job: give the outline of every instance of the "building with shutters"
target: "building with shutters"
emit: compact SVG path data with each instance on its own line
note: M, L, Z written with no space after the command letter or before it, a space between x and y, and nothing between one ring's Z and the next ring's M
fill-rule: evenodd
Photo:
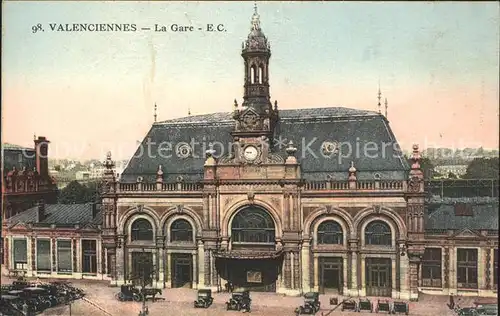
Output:
M101 217L99 205L94 203L82 204L40 204L12 217L4 222L4 274L43 278L73 278L106 279L107 275L103 275L103 260L100 233Z

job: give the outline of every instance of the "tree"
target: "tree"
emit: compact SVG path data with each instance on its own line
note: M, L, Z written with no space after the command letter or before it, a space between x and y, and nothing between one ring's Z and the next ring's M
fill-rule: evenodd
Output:
M100 197L100 182L90 182L85 185L75 180L71 182L64 188L59 192L58 202L62 204L80 204L94 202L98 201Z
M476 158L469 163L466 173L463 177L465 179L499 179L499 157L489 158L482 158Z

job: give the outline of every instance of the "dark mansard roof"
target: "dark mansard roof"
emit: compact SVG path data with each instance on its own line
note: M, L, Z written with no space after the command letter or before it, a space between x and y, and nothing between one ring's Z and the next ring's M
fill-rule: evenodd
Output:
M304 179L323 180L329 175L338 180L347 180L349 165L353 160L358 173L358 179L363 180L373 179L377 172L383 179L405 179L408 168L407 162L403 159L395 138L385 117L376 112L336 107L287 110L279 110L280 120L275 131L275 151L286 157L285 144L292 140L298 149L296 156L300 161ZM232 140L231 134L235 123L230 113L214 113L211 114L191 116L164 121L153 125L140 146L121 175L121 182L135 182L138 176L142 176L145 181L154 181L159 164L164 172L164 181L174 181L180 175L186 181L202 180L205 153L210 142L219 142L224 144L224 153L228 152L228 145ZM345 155L349 154L349 146L353 149L350 157L341 157L337 154L332 158L321 155L321 144L326 141L344 143L339 150ZM182 143L190 143L193 139L196 143L191 157L183 158L176 154L175 149ZM378 150L369 149L366 154L362 147L369 142L377 144ZM172 151L158 151L159 143L171 144ZM215 145L214 148L220 155L221 151L220 145ZM306 149L310 143L309 147L314 153L315 157ZM165 157L170 152L172 157ZM164 149L170 145L163 145ZM358 154L354 154L359 147Z
M435 230L461 230L465 229L476 230L498 230L499 226L498 222L499 218L499 207L498 200L488 201L464 201L467 199L455 199L455 201L443 201L443 203L437 204L431 204L427 206L427 215L425 218L425 228L430 231ZM468 205L470 214L457 213L456 208L457 204Z
M45 215L42 220L37 222L37 218L38 206L35 206L6 220L8 225L15 225L19 223L29 224L27 223L38 224L44 224L51 225L49 224L62 225L100 225L102 220L100 209L100 205L94 205L98 208L94 217L93 211L94 203L86 203L84 204L46 204L44 213Z

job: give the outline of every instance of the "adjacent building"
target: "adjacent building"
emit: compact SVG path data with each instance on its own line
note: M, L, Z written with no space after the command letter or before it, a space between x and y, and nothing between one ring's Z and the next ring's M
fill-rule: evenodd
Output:
M51 278L71 278L106 279L106 275L103 275L105 260L101 247L100 228L102 218L99 205L94 203L82 204L49 204L39 203L38 205L12 217L4 222L4 251L5 255L4 262L5 273L23 275L28 277Z
M48 160L48 147L49 141L44 137L39 137L34 140L34 149L19 147L20 146L2 145L3 168L2 195L2 218L5 219L25 210L32 206L42 199L49 203L56 203L58 190L54 179L49 175Z

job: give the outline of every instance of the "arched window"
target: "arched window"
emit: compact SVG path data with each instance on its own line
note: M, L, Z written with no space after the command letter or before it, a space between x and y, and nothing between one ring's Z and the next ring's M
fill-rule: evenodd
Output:
M322 222L318 227L317 232L317 244L343 244L343 234L341 226L337 222L332 220Z
M188 242L192 242L193 240L193 230L192 226L187 220L183 219L177 219L171 224L170 233L170 241L173 242L177 242L181 241Z
M265 211L257 207L248 207L238 212L232 222L231 228L232 232L231 236L233 243L275 243L275 228L274 223L270 215Z
M146 219L141 218L136 220L132 223L131 232L131 240L134 241L142 241L149 240L147 241L153 240L153 229L151 223Z
M250 70L251 70L250 73L250 83L253 84L257 81L255 80L256 76L256 71L255 66L252 66Z
M385 222L381 221L373 221L366 226L365 233L365 245L384 245L389 246L392 244L391 239L391 230L389 226Z
M263 68L261 65L259 68L259 84L262 84L263 82L263 77L264 75Z

